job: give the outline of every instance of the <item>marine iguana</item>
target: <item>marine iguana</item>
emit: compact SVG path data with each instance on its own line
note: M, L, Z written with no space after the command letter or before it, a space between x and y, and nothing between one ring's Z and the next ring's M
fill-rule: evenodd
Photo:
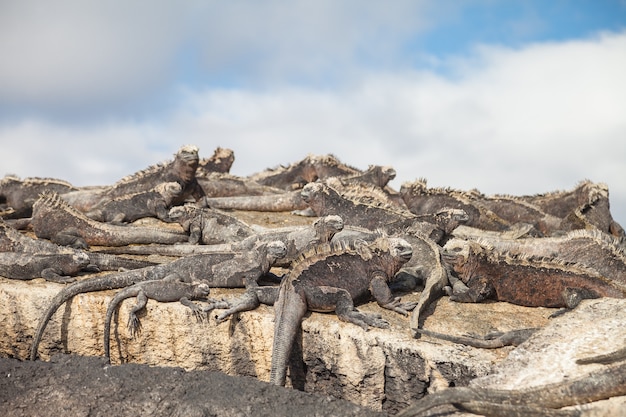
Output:
M114 225L95 221L89 218L63 201L57 193L43 193L33 206L33 213L31 224L37 237L53 240L59 235L70 229L78 230L80 236L87 245L119 246L137 243L158 243L169 244L186 241L188 237L186 233L161 228Z
M626 284L626 250L619 239L597 229L578 229L557 237L510 239L485 236L474 239L477 243L493 252L515 256L530 256L538 258L552 258L583 265L613 280ZM448 247L463 246L466 241L453 239L447 243Z
M100 222L108 222L114 224L129 223L145 217L155 217L164 221L169 221L169 210L173 202L182 192L182 188L180 184L176 182L166 182L158 185L150 190L129 194L106 201L93 207L89 212L85 213L87 217Z
M401 184L400 193L409 211L415 214L424 214L433 213L438 211L445 207L449 208L460 209L466 212L468 216L467 225L470 226L488 230L505 230L510 226L510 222L503 219L480 203L481 194L477 190L465 191L456 190L449 188L434 188L428 187L425 179L418 179L417 181Z
M148 298L160 302L173 302L178 301L183 305L191 309L196 318L201 319L203 314L200 308L190 300L206 299L210 291L208 282L202 281L198 281L190 282L182 280L175 273L162 279L140 282L118 291L109 304L107 309L104 327L104 351L108 362L110 362L110 331L111 323L114 313L116 313L121 302L128 298L136 297L137 301L129 313L128 326L131 336L139 332L141 325L136 313L147 305Z
M470 335L464 336L460 336L444 334L424 329L416 329L417 333L435 338L479 348L492 349L508 346L517 346L524 342L539 329L537 328L527 328L523 329L519 329L506 332L491 332L483 336Z
M253 211L280 212L305 209L308 205L303 200L299 191L290 191L278 194L246 195L223 197L207 197L202 200L201 204L213 208L234 210Z
M188 243L193 244L202 244L206 245L237 242L256 234L249 225L233 216L219 210L210 208L201 208L194 205L187 204L187 205L174 207L170 210L168 215L171 220L180 224L185 232L189 234Z
M300 161L293 163L289 165L263 171L249 176L249 178L261 184L287 190L296 190L301 188L308 183L323 179L330 177L336 177L358 175L362 173L359 169L347 165L340 162L338 158L331 154L323 155L314 155L310 154Z
M443 260L469 289L453 289L448 291L451 300L463 302L478 302L490 298L525 306L558 307L574 308L583 298L596 298L605 296L623 299L626 293L626 285L578 264L567 263L557 259L543 258L539 259L526 256L509 256L491 252L475 242L468 242L461 244L448 242L444 248Z
M7 225L0 218L0 252L12 252L17 253L46 255L61 254L86 254L89 258L89 265L84 269L87 271L98 271L112 270L116 271L120 269L135 269L153 265L155 263L145 260L132 259L103 253L89 252L58 245L45 240L34 239L15 230Z
M412 250L409 244L403 239L382 237L371 243L357 242L350 244L342 242L316 246L308 253L304 253L282 281L278 298L275 304L275 323L270 382L277 385L284 385L286 377L288 359L296 334L307 311L335 312L339 319L358 325L365 329L371 326L384 328L388 326L387 322L379 316L360 312L354 308L354 303L373 297L381 307L406 315L414 305L409 303L401 303L399 298L394 297L387 284L402 265L411 258Z
M424 414L429 410L438 406L452 404L461 410L488 416L513 417L530 415L551 416L583 416L581 410L559 410L563 407L589 403L606 399L616 396L626 395L626 361L609 365L577 378L568 378L560 382L513 390L471 387L454 387L426 396L398 413L397 417L414 417L432 414Z
M196 180L196 171L199 163L198 148L193 145L185 145L178 150L173 160L153 165L145 169L124 177L111 186L99 187L86 187L77 191L63 194L62 198L72 206L82 212L87 212L93 209L96 204L102 204L110 200L131 194L148 191L162 183L175 182L181 184L182 192L172 200L171 205L181 205L188 199L198 200L204 197L204 192Z
M288 230L272 230L259 235L257 239L249 239L241 244L238 248L243 249L266 239L282 241L286 246L286 255L276 261L274 265L287 267L310 248L323 244L328 244L335 235L343 229L343 219L338 216L325 216L315 221L312 228L284 228ZM273 286L260 286L255 282L249 282L246 286L246 292L241 296L233 300L223 300L212 303L206 310L221 309L226 309L216 317L217 322L222 322L236 313L253 310L261 304L272 305L276 302L279 292L279 287ZM372 232L358 230L357 235L361 237ZM377 238L381 235L376 233Z
M38 346L50 319L60 306L78 294L121 288L145 281L162 279L170 275L175 274L190 282L204 280L214 287L223 287L228 288L243 287L247 284L254 282L267 273L276 260L285 254L286 248L282 242L270 242L261 244L256 249L237 252L222 252L184 257L168 263L86 279L67 286L57 293L40 319L31 349L31 361L36 359Z
M29 280L41 277L49 281L59 283L69 283L75 281L75 277L79 272L89 270L90 260L89 256L85 253L78 252L74 253L56 253L52 254L9 252L0 252L0 276L11 279L22 280Z
M217 147L211 157L200 159L196 173L196 178L212 173L228 173L230 170L235 159L234 151L230 149L226 148Z
M59 179L32 177L21 179L15 176L8 175L0 180L0 209L7 210L12 209L4 217L8 219L27 218L32 215L32 205L44 191L51 191L62 194L78 189L68 182Z
M97 249L103 253L116 254L183 256L224 251L238 251L253 250L260 242L282 241L287 249L286 255L276 261L275 266L287 267L295 260L301 251L313 242L324 243L330 241L335 234L343 230L343 219L339 216L324 216L314 221L311 226L297 226L273 228L267 228L244 226L253 231L251 235L242 240L232 238L229 243L201 245L189 244L165 245L135 245L113 248ZM225 233L215 230L216 240L221 236L244 234L237 231L244 230L236 226L232 228L225 223ZM171 212L199 210L203 211L208 209L196 209L192 206L183 208L179 206L171 210ZM172 214L174 218L178 214Z

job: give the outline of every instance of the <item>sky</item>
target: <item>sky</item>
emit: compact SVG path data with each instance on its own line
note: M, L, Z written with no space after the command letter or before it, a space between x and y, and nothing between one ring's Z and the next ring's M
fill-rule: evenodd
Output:
M61 178L79 186L108 184L157 162L169 160L182 145L197 144L201 157L209 157L217 147L231 148L236 155L231 173L243 176L300 160L309 154L333 154L343 162L364 170L371 164L392 165L399 175L389 184L398 190L403 183L426 177L429 186L479 190L484 193L522 195L572 189L584 179L609 185L612 216L626 226L626 0L290 0L189 0L183 1L145 0L0 0L0 175Z

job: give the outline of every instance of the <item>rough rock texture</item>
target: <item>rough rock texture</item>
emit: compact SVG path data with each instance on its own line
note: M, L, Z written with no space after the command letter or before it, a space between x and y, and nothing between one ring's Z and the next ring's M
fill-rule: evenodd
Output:
M363 311L378 312L391 323L391 329L373 329L367 332L351 324L340 322L334 315L312 313L305 318L295 357L300 353L302 360L293 360L287 384L306 391L342 398L376 411L383 410L392 414L431 390L452 385L467 385L473 378L486 375L494 364L502 360L511 349L482 350L465 346L412 339L408 319L370 303L361 307ZM269 380L273 331L273 312L271 307L263 306L256 311L244 313L229 322L217 325L213 319L197 323L189 309L177 303L157 303L150 300L142 320L142 332L134 339L130 339L125 325L132 302L128 300L121 305L118 326L112 325L119 335L119 343L112 334L111 346L112 364L119 364L122 357L126 362L179 367L189 370L221 371L231 375L255 377L263 381ZM49 360L51 353L65 352L87 356L103 356L103 327L106 307L115 292L82 294L57 312L45 333L39 352L42 360ZM33 334L42 311L62 285L40 280L22 282L0 279L0 356L24 359L28 357ZM435 311L425 319L425 327L440 332L475 333L545 325L551 309L519 307L503 303L472 305L452 303L445 298L437 302ZM216 290L211 293L215 297L239 295L242 290ZM419 293L404 296L407 301L419 298Z
M306 394L298 391L270 385L252 378L237 378L214 372L196 371L186 372L179 368L151 367L146 365L130 364L119 366L108 366L102 358L71 355L55 355L50 362L24 362L8 359L0 359L0 414L5 417L41 416L100 416L133 417L137 416L234 417L252 416L257 417L326 416L340 417L347 416L372 417L385 415L350 403L327 396Z

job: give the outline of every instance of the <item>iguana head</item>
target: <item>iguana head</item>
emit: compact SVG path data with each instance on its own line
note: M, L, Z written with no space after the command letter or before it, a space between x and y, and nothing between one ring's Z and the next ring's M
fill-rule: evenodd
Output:
M285 257L287 253L287 249L285 245L282 241L272 241L266 244L267 256L271 266L277 260Z
M313 226L316 232L316 235L320 242L321 243L326 243L330 241L335 234L341 231L344 227L344 223L342 217L335 215L329 215L320 218L313 223Z
M193 291L193 297L197 299L200 298L204 298L208 296L210 292L210 287L207 281L198 281L193 283L194 284Z
M160 184L155 187L155 191L162 195L166 200L170 200L180 195L182 191L182 187L179 183L175 182L166 182Z
M199 163L199 154L198 156L199 149L193 145L186 145L181 147L177 153L174 162L174 168L180 178L184 181L188 182L194 180Z
M403 263L405 263L411 259L413 252L411 245L405 240L401 238L389 238L389 248L390 252L393 257L399 259Z

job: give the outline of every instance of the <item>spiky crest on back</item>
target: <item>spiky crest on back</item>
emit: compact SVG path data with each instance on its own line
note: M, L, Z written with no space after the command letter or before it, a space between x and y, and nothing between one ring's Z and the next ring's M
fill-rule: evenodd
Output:
M27 177L23 179L15 175L7 175L0 180L0 186L5 185L12 183L17 182L24 186L33 185L48 185L52 184L66 186L71 188L75 188L72 184L67 181L61 179L46 177Z
M334 241L313 245L302 252L292 264L289 274L292 277L297 276L303 271L307 270L309 266L332 256L347 254L359 255L362 259L367 260L371 259L374 252L389 250L389 241L383 233L380 233L380 237L369 243L359 239L351 241Z
M342 186L340 190L329 185L321 184L325 187L329 189L340 197L356 205L366 206L382 210L408 218L416 217L415 215L389 202L387 195L378 187L373 185L357 184ZM322 189L322 192L328 193L328 190Z
M45 208L48 212L63 211L74 217L75 217L84 222L87 222L90 226L97 227L102 227L102 223L89 218L86 215L70 205L61 198L59 194L53 191L44 191L40 196L38 200L34 203L33 209L36 210L40 207Z

